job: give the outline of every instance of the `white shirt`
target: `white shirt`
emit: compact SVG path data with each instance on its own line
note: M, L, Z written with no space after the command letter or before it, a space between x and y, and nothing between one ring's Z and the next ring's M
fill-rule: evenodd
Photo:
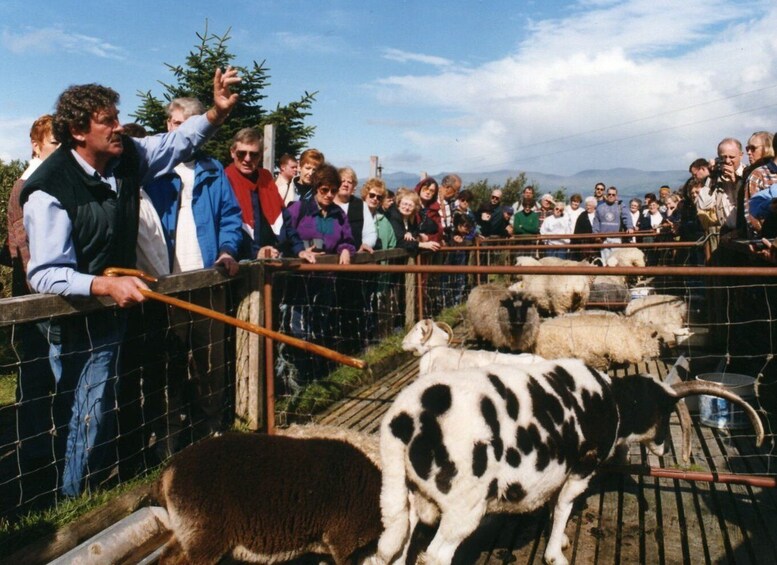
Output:
M181 179L182 184L176 229L176 234L174 254L173 273L178 273L204 268L202 255L198 240L192 205L194 181L194 160L177 165L174 169Z
M140 192L138 237L136 249L137 263L138 268L153 276L158 277L170 274L169 257L168 249L160 219L147 193L141 187Z
M569 234L573 231L570 223L570 219L566 212L562 215L557 217L555 215L546 217L543 221L540 228L540 234L543 235ZM555 245L570 244L570 239L551 239L544 242L549 245Z

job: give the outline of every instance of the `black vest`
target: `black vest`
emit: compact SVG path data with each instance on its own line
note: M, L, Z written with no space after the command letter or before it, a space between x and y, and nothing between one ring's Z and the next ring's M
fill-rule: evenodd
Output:
M108 184L87 174L72 155L69 148L61 147L45 160L26 182L20 197L22 207L33 191L42 190L57 199L67 213L72 224L72 238L77 260L77 271L98 276L106 268L112 266L134 268L136 264L136 248L138 225L139 197L139 160L136 148L128 136L122 136L124 150L119 162L113 171L117 184L118 194L113 192Z
M362 234L364 222L364 208L363 201L353 196L350 198L347 215L347 219L351 230L355 248L358 251L362 244Z

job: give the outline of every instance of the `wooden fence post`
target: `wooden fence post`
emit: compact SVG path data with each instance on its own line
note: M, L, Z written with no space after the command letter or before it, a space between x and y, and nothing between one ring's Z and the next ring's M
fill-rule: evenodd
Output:
M275 134L276 128L275 124L268 124L264 126L263 138L264 136L263 147L263 167L273 173L274 173L275 163Z
M415 273L408 273L404 275L405 279L405 326L406 330L411 329L416 322L416 297L417 287L416 285L417 277ZM407 265L415 265L416 261L415 258L409 257L407 261Z
M264 356L263 341L259 335L240 329L236 329L236 389L235 412L237 418L253 431L259 430L264 422ZM250 266L246 287L247 291L238 308L237 318L262 326L264 319L262 291L263 266L258 264Z

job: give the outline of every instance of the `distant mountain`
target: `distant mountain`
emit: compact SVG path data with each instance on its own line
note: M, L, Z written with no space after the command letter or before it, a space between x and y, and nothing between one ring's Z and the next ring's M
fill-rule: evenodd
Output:
M658 171L646 171L628 168L616 168L614 169L598 169L581 171L569 176L536 172L526 172L527 180L539 187L539 193L552 192L562 187L566 189L567 196L577 192L584 196L592 195L594 185L598 182L603 182L608 186L616 186L622 197L643 197L646 192L657 193L660 186L667 184L675 190L681 187L690 175L687 171L680 170ZM507 179L516 177L518 172L514 170L502 170L484 173L459 173L465 185L485 179L492 185L503 185ZM420 175L402 172L385 174L383 178L389 188L393 190L403 186L412 187L418 182ZM433 175L438 181L447 173L443 172Z

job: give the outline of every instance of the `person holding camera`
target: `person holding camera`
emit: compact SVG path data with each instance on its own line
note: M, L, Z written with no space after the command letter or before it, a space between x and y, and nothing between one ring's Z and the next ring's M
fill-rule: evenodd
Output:
M709 186L704 188L700 193L697 203L699 210L714 210L716 214L722 236L732 232L736 229L737 216L736 209L738 192L742 189L743 182L742 145L740 141L734 138L725 138L718 144L717 151L718 155L711 166L711 170Z

